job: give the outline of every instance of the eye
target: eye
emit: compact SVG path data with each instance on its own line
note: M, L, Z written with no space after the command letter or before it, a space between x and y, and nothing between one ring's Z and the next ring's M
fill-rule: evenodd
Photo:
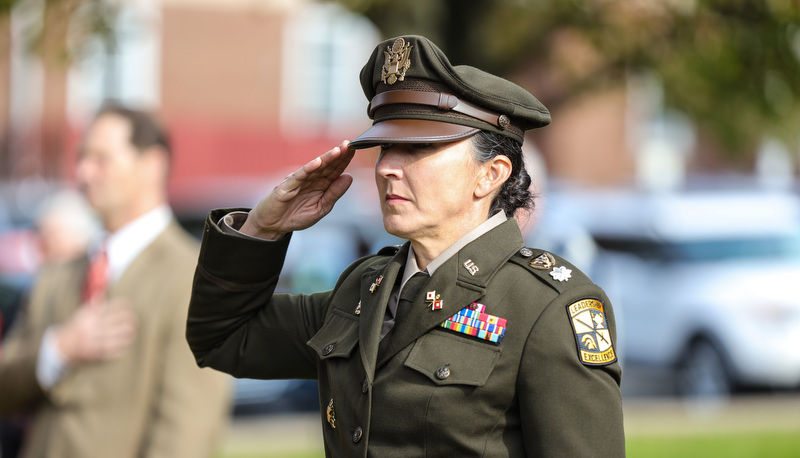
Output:
M394 145L390 143L380 144L380 148L382 152L392 147Z

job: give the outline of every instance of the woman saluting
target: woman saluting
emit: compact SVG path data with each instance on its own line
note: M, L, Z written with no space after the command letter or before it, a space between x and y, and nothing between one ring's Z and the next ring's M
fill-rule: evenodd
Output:
M186 336L199 364L245 378L317 378L326 456L420 457L625 456L619 366L615 353L616 330L611 306L604 292L566 261L544 251L525 247L513 213L533 206L521 150L525 130L549 124L550 112L532 95L513 83L471 67L451 65L445 55L425 37L407 36L380 43L360 74L374 126L350 143L344 142L290 175L252 210L213 210L208 218L194 286ZM309 295L274 293L292 232L310 227L327 214L353 181L344 171L358 148L381 147L374 171L385 230L409 242L356 261L342 273L333 290Z

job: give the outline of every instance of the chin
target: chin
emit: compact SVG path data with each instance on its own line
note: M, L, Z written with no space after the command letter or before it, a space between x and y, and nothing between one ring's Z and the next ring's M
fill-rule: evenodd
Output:
M407 224L403 224L402 218L399 218L396 214L391 216L385 216L383 219L383 224L386 231L388 234L404 239L409 239L409 236L412 232L408 226L407 228Z

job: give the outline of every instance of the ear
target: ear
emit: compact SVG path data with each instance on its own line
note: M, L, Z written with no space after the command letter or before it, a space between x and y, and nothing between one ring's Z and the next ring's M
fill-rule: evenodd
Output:
M150 176L155 177L166 182L168 175L169 177L170 161L169 154L162 146L154 145L141 152L141 160L145 165L149 171Z
M498 191L511 175L512 167L510 159L504 155L497 155L492 159L481 165L482 171L482 176L480 176L475 190L475 197L482 198L490 195Z

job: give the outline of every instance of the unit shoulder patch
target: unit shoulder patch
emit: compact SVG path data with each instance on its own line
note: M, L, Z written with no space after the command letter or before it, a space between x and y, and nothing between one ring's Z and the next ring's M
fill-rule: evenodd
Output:
M570 304L567 308L568 316L575 335L579 360L585 365L602 366L614 363L617 359L606 317L603 304L600 300L593 298L584 298Z

